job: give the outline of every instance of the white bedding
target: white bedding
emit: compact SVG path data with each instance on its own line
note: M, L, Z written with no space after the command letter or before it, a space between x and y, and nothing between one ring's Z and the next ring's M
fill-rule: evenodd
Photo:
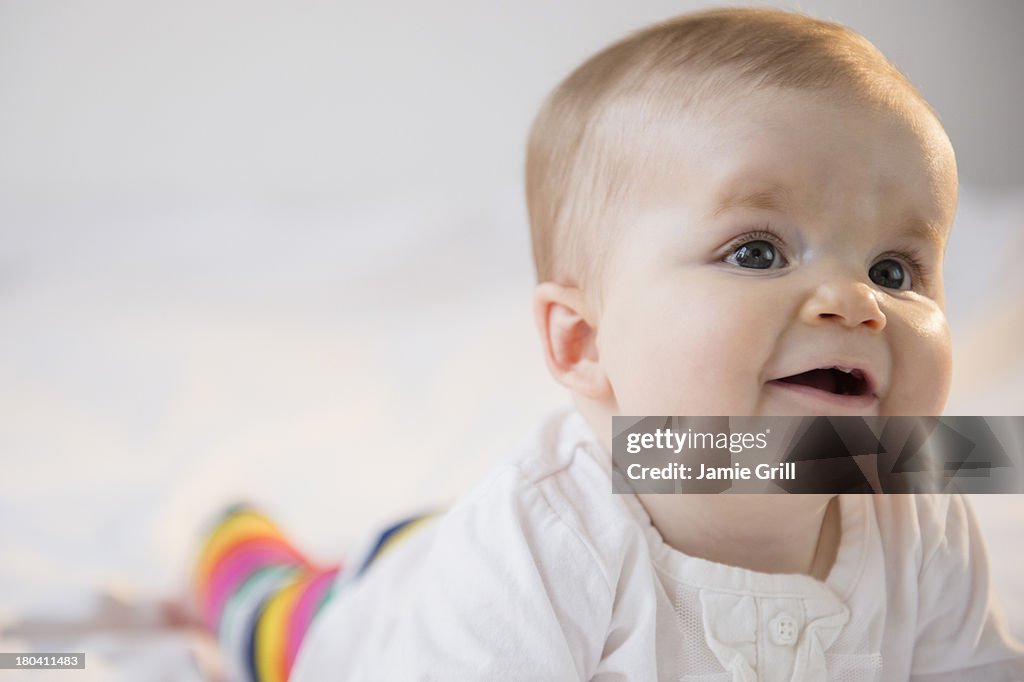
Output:
M316 555L337 557L369 528L416 507L456 496L544 412L566 400L545 371L532 327L528 241L518 187L507 186L472 201L437 193L394 197L386 206L315 210L230 206L177 208L50 206L26 202L0 206L0 464L0 622L34 618L38 627L0 640L1 648L42 641L59 621L94 618L91 602L100 590L144 603L180 588L199 527L213 510L240 496L264 504ZM1018 340L1024 336L1024 271L1016 260L1024 250L1024 194L985 198L965 191L947 269L948 308L955 336L957 375L948 414L1024 414L1024 361ZM54 631L55 642L101 652L86 679L157 679L168 666L191 670L182 638L172 633L93 630ZM977 498L996 577L1015 631L1024 634L1024 544L1024 497Z

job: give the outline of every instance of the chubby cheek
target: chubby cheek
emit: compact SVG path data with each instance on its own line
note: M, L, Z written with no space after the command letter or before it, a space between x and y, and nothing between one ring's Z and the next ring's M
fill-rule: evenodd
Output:
M723 316L721 305L707 298L690 301L683 307L677 297L673 306L652 306L633 311L628 320L621 320L601 351L619 414L640 415L713 415L745 413L753 407L759 371L755 341L760 336L750 322L756 315L748 317L737 311L735 316Z
M889 324L892 358L892 384L888 396L881 402L882 414L924 416L941 415L949 394L952 376L952 353L951 338L946 317L937 305L925 311Z

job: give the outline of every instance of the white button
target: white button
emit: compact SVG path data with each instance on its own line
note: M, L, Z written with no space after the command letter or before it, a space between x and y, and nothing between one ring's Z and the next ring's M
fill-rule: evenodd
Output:
M799 629L796 621L788 612L782 612L769 623L772 640L775 644L782 646L789 646L793 644L797 641L799 634Z

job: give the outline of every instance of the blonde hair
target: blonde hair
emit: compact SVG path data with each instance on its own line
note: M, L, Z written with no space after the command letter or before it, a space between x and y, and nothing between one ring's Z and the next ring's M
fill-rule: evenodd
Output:
M654 116L682 112L710 97L742 87L768 86L828 91L834 99L867 101L900 110L908 96L931 110L913 86L866 38L840 25L784 11L765 9L720 9L684 15L646 28L602 50L573 71L548 97L534 121L526 150L526 194L537 280L581 286L599 270L603 255L590 248L595 232L607 234L637 181L635 166L643 157L642 122Z

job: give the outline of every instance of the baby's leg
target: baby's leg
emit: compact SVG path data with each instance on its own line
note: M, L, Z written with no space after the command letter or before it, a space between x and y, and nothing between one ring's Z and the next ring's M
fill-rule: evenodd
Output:
M251 508L238 507L230 509L209 535L199 558L196 574L197 599L205 623L217 637L224 653L230 656L238 670L249 679L260 682L283 682L287 679L302 639L320 606L329 598L334 581L340 567L318 567L303 556L292 546L273 522Z

